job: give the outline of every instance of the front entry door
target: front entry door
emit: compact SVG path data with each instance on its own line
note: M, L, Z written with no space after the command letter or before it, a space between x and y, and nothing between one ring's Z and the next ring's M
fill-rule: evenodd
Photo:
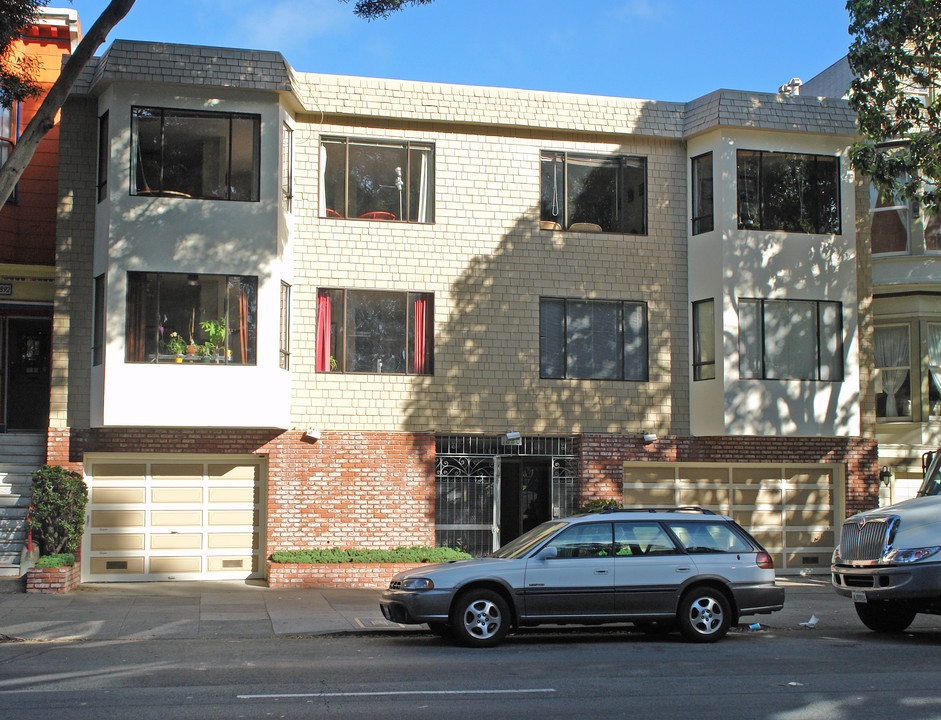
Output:
M500 545L504 544L551 518L551 467L549 458L514 458L502 457L500 465Z
M50 391L51 321L45 318L8 318L7 323L5 368L6 414L6 428L12 430L40 430L48 427Z

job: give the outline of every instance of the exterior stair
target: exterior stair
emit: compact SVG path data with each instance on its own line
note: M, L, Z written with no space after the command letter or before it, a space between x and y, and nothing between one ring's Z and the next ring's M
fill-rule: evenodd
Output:
M19 576L28 568L21 566L21 559L27 544L27 518L32 490L32 472L45 462L46 452L46 436L44 432L13 432L0 434L0 577Z

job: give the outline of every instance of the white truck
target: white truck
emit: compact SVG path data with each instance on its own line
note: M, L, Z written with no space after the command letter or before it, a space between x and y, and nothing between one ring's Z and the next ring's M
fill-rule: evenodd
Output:
M831 566L832 584L838 594L852 598L859 617L869 629L882 633L896 633L904 631L919 613L941 615L941 451L923 456L924 479L916 497L897 504L856 514L846 519L843 524L838 547L834 551Z

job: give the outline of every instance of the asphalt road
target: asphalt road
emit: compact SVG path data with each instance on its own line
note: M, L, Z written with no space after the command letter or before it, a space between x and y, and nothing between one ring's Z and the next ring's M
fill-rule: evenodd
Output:
M0 718L48 719L129 718L136 720L279 718L419 719L426 718L730 718L858 720L865 718L941 718L938 666L941 630L934 626L895 637L879 636L857 627L821 631L802 628L753 631L737 630L715 645L690 645L675 635L653 638L624 629L528 631L513 636L502 646L488 650L466 650L428 634L380 634L353 636L222 640L195 639L80 642L0 642Z

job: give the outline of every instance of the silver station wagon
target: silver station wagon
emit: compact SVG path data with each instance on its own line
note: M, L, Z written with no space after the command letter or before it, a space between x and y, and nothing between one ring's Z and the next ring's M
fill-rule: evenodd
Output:
M395 575L379 601L385 619L404 624L427 623L435 634L453 637L469 647L497 646L512 629L543 624L597 624L630 622L647 632L668 632L676 628L691 642L713 642L722 638L741 616L775 612L784 606L784 589L776 585L772 557L746 531L729 518L696 508L642 508L586 514L547 522L531 530L486 557L424 566Z

